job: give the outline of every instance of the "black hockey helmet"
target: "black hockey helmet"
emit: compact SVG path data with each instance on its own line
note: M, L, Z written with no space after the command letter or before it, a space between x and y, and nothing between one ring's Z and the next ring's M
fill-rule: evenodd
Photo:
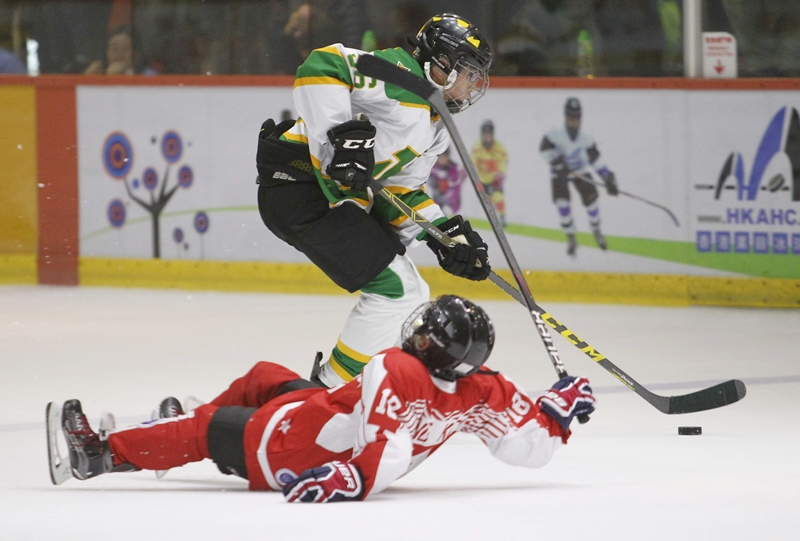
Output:
M491 321L482 308L465 299L454 295L444 295L417 308L402 326L402 349L420 359L432 375L448 382L476 373L485 362L493 349L495 335Z
M485 120L481 125L481 133L487 132L492 133L494 133L495 128L494 124L492 120Z
M414 38L409 38L409 42L414 48L413 55L423 68L429 81L446 91L453 86L459 73L465 72L471 84L469 90L457 96L448 96L446 92L445 99L450 113L457 113L464 110L483 96L489 85L488 71L492 61L492 54L487 41L481 32L469 22L455 14L444 13L434 16L426 22ZM448 78L443 87L430 78L430 64L436 65Z
M574 97L569 97L566 102L564 110L567 117L581 117L582 113L581 105L579 99Z

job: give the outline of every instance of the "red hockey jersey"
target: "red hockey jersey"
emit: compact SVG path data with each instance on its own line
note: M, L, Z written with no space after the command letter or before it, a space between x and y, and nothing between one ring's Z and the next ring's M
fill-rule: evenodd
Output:
M487 445L494 456L506 463L527 467L541 467L549 462L554 452L568 437L551 417L543 413L525 393L501 375L485 371L451 383L432 377L420 360L394 347L374 357L367 365L361 375L349 383L330 390L303 390L284 395L259 409L248 424L245 434L245 444L251 488L279 490L303 471L333 460L348 461L358 467L364 476L365 496L378 492L416 467L456 432L474 433Z

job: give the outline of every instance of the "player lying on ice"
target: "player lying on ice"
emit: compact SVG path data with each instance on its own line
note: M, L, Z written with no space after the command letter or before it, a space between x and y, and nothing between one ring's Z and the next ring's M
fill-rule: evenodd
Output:
M570 438L569 424L575 416L593 412L595 402L587 378L565 377L535 401L503 376L483 366L492 349L495 337L491 321L480 307L458 296L446 295L420 306L402 326L402 348L391 348L373 357L359 377L333 389L318 388L283 366L261 361L217 398L189 412L111 432L104 442L90 427L78 400L65 401L60 418L48 423L50 441L56 437L60 425L68 443L69 462L59 467L51 450L51 471L55 484L72 476L84 480L104 473L144 469L163 470L210 458L224 471L248 479L251 490L281 490L289 502L325 502L359 500L382 490L417 466L456 432L475 433L489 448L493 455L507 464L535 468L547 464L555 451ZM57 479L56 469L67 469L65 478ZM50 403L48 414L59 409Z

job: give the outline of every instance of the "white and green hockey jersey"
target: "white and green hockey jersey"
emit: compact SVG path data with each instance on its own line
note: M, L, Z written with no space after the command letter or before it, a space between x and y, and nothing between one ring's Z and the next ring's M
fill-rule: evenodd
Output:
M423 78L423 73L417 61L401 48L383 50L369 53L335 44L313 51L297 71L293 92L294 101L299 117L294 127L283 135L282 139L307 144L318 181L332 207L345 203L356 204L368 211L374 207L395 228L403 242L408 245L423 231L382 198L368 192L356 192L330 178L325 172L332 158L333 148L327 137L328 129L354 118L359 113L365 114L376 128L374 177L411 207L430 221L439 224L444 218L442 211L423 190L436 159L449 145L449 135L427 102L411 93L379 80L363 76L355 68L359 54L374 54Z

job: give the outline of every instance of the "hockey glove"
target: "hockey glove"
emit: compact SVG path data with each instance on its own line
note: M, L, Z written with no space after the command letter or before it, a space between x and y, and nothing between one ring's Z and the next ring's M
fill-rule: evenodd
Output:
M456 276L476 281L485 280L489 276L491 268L489 264L488 247L479 234L471 229L470 222L465 220L459 214L442 223L438 228L458 243L452 248L448 248L429 235L426 239L427 244L436 255L440 265L445 271Z
M599 172L600 175L604 181L609 196L616 196L619 192L616 180L614 173L606 169L606 170Z
M592 394L588 379L583 377L578 378L571 376L566 376L554 384L551 389L538 398L536 404L546 413L556 420L563 430L567 431L573 418L580 415L592 413L595 409L594 405L596 401Z
M362 192L366 190L367 184L373 173L375 163L374 152L376 129L368 120L351 120L335 127L328 131L327 135L334 149L334 154L331 162L327 168L327 174L342 185Z
M333 461L316 468L306 470L297 478L282 488L285 499L289 502L318 503L360 500L364 493L363 477L357 467L345 462Z

